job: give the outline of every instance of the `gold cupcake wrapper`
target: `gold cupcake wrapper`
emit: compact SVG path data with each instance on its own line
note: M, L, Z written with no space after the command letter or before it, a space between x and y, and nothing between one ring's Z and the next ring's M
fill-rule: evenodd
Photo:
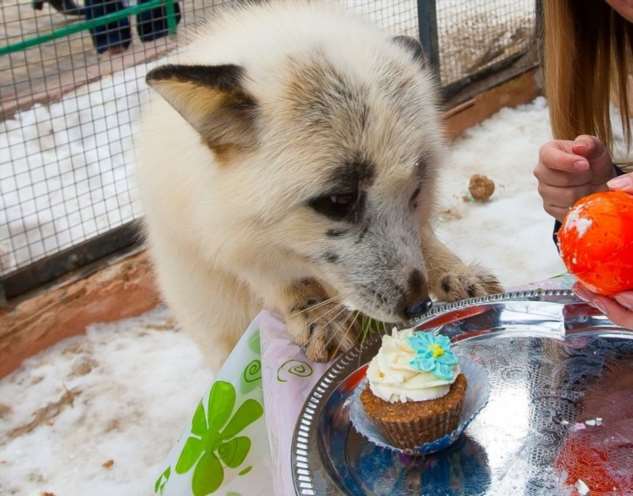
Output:
M432 442L449 433L456 429L459 424L463 404L463 400L454 405L452 409L445 412L440 416L436 416L405 422L382 422L377 419L373 420L375 424L389 441L394 446L401 449L413 449L425 443Z

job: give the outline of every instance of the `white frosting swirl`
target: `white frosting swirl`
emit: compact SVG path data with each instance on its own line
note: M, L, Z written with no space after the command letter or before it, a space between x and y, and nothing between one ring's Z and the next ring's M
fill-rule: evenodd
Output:
M447 395L451 385L459 374L459 365L454 365L454 372L450 381L441 379L432 373L420 371L412 367L409 362L417 355L406 339L414 333L412 329L404 330L399 332L394 328L391 335L383 335L382 344L379 351L369 364L367 374L370 389L375 396L392 403L411 401L424 401L436 399Z

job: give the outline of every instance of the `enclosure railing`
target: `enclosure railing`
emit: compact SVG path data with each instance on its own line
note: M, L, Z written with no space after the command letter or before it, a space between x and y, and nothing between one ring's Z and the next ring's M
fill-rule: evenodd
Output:
M432 69L445 97L450 98L471 83L520 59L533 44L536 12L534 0L350 0L342 0L346 6L366 12L385 28L397 34L417 35L424 49L426 61ZM14 241L11 227L5 228L8 234L2 235L3 209L0 201L0 297L9 299L50 282L67 273L141 242L137 223L139 213L134 212L121 221L108 221L106 230L91 230L64 243L56 242L47 247L43 234L40 251L35 255L28 235L19 244ZM179 19L176 11L179 7L183 17L191 10L196 11L196 1L202 2L204 14L226 1L222 0L146 0L98 17L70 23L42 32L37 26L32 36L6 35L9 42L0 47L0 62L5 61L0 70L11 73L0 88L0 95L7 94L10 86L26 87L27 93L34 90L30 51L46 47L84 32L93 31L158 8L163 9L168 43L154 58L176 46ZM47 166L46 160L57 161L60 169L60 152L56 144L44 149L33 167L24 151L16 159L13 152L16 140L22 139L24 146L47 136L40 136L38 106L32 106L33 113L12 122L11 115L0 126L0 157L3 153L2 133L6 134L7 159L0 158L0 190L3 195L13 194L17 199L4 207L6 226L11 224L9 211L13 209L23 215L43 198L36 195L23 201L17 175L21 175L35 182L34 176ZM5 34L15 27L7 21L10 8L19 12L12 22L21 29L25 19L18 10L25 7L24 0L16 0L15 5L5 1L1 6ZM89 62L85 53L75 55L70 49L67 71L88 70L90 64L101 64L101 60ZM117 170L102 170L97 149L96 158L83 158L87 165L93 164L96 169L91 177L103 178L106 172L116 176ZM70 131L64 130L70 141L94 138L96 149L101 145L96 130L88 132L81 128L78 138ZM29 253L12 264L3 264L3 241L9 243L9 257L24 249ZM118 84L134 83L136 92L144 91L143 70ZM132 138L130 132L116 143L125 162ZM24 75L21 81L13 72L17 69L10 58L24 54ZM24 160L26 171L13 170L14 177L7 173L13 160ZM60 116L51 111L46 117L52 124L42 134L51 131ZM38 62L42 79L48 79L47 68L43 59ZM73 182L80 182L79 174L74 169L67 175ZM68 94L60 82L61 94L52 97L54 102ZM35 136L27 137L27 125L36 127ZM56 45L51 57L61 66ZM76 197L84 196L89 201L94 201L92 195L75 192ZM110 188L112 184L102 181L97 188ZM81 96L73 95L73 99L93 98L89 94ZM146 68L149 57L144 57L139 63ZM119 104L112 95L107 103ZM59 110L65 121L67 109ZM81 211L80 222L84 223L85 212ZM81 153L87 155L92 150L83 148ZM44 180L44 188L54 188ZM100 202L107 202L105 192ZM114 143L106 137L108 147ZM117 0L95 0L105 3ZM44 91L50 90L45 80ZM95 79L86 78L85 85ZM113 95L117 91L112 81ZM122 70L130 67L122 63ZM111 89L100 87L101 92ZM88 192L95 192L91 185ZM70 91L76 90L76 83Z

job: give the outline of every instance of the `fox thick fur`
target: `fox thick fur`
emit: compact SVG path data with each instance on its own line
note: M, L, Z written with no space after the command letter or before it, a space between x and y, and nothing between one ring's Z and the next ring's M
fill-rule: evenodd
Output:
M432 230L436 174L446 157L432 76L424 66L420 47L413 39L390 36L368 22L330 4L292 1L252 5L229 11L210 23L172 63L155 68L146 78L154 93L143 115L139 149L138 183L144 210L147 240L162 294L182 328L198 341L213 368L219 366L256 313L265 307L285 318L290 334L312 360L325 360L355 344L358 334L357 311L383 322L405 322L428 309L429 294L446 301L501 291L498 281L483 269L465 264L434 237Z

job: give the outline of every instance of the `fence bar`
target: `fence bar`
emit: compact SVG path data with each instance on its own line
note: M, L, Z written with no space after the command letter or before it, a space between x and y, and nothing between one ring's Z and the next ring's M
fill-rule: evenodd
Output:
M537 55L539 63L543 65L544 59L544 19L543 0L535 0L535 15L536 15L534 31L534 37L536 41L537 47Z
M49 283L60 277L108 256L112 255L123 249L142 244L142 238L137 220L132 221L86 241L82 243L56 253L5 276L0 276L0 304L3 297L8 300Z
M440 82L440 62L438 36L436 4L436 0L418 0L417 4L419 36L421 44L423 48L425 57L438 82Z
M176 34L177 27L177 23L174 4L174 0L165 0L166 8L166 14L168 30L169 34L173 35Z

